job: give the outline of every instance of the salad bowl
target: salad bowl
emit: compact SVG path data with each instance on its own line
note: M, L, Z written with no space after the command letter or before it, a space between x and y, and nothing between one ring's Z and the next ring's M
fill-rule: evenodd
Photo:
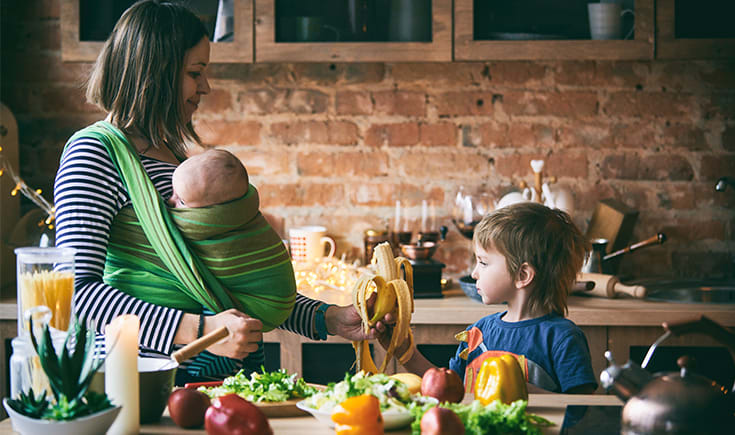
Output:
M402 428L407 426L412 422L413 418L409 410L392 409L381 412L384 422L384 429L389 430ZM335 424L331 418L332 410L315 409L310 407L305 403L307 401L301 401L295 404L300 409L309 413L314 416L317 420L327 425L331 428L334 428Z

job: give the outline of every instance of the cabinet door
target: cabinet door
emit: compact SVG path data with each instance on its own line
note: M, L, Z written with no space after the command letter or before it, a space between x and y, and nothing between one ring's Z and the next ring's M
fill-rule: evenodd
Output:
M735 16L735 3L731 0L657 0L656 21L657 28L656 49L656 57L664 59L725 58L735 58L735 25L732 20Z
M309 0L255 0L255 62L417 62L452 61L452 0ZM376 27L381 35L372 34L360 35L358 29L368 29ZM360 7L367 9L361 15L358 11Z
M649 59L653 57L654 32L653 28L654 0L626 0L622 2L621 14L629 6L633 13L626 12L621 18L621 39L603 40L592 40L590 34L587 0L561 0L553 2L538 0L520 0L509 2L482 0L454 0L455 39L454 60L514 60L565 59ZM629 39L622 39L629 35Z
M96 59L115 23L124 10L135 2L134 0L61 0L61 44L63 61L71 61L92 62ZM253 0L233 0L233 20L234 32L230 41L213 43L211 47L211 63L251 63L253 59L252 29L253 7ZM207 27L213 29L217 14L217 0L192 0L185 3L198 13Z

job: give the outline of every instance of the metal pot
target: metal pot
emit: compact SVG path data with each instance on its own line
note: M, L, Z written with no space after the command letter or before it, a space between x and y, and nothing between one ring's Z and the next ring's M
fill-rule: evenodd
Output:
M445 240L448 229L446 226L442 226L439 232L429 233L419 233L418 239L415 244L400 244L400 249L402 254L411 260L427 260L432 257L439 245L439 243Z
M735 384L730 391L705 377L694 373L690 370L691 362L688 357L681 357L677 362L680 367L680 372L667 373L654 376L645 370L657 346L671 335L681 335L695 332L710 335L735 353L735 334L702 315L699 319L673 324L662 324L666 332L650 347L641 367L631 361L622 366L616 365L609 350L604 355L612 364L600 374L601 384L626 402L622 412L622 434L716 434L727 433L735 423Z

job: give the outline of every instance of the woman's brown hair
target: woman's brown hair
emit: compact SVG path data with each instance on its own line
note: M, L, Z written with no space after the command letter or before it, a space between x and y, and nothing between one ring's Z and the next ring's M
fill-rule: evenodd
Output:
M127 132L133 132L147 137L155 148L166 146L180 159L184 158L186 150L190 144L200 142L190 122L184 120L181 96L181 82L184 57L187 51L199 43L207 34L205 27L196 15L184 6L170 1L144 0L136 3L124 12L113 29L96 61L87 84L86 98L109 113L113 124Z
M531 311L553 311L565 317L567 310L567 297L591 245L565 212L557 209L551 209L541 204L526 202L503 207L485 216L475 228L473 242L485 249L493 248L505 257L509 274L516 281L522 263L527 263L535 269L536 273L528 303Z

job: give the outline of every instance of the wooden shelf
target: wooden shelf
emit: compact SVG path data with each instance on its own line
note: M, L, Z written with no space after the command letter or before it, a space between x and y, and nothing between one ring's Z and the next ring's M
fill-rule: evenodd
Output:
M637 0L635 6L635 35L633 40L607 40L603 41L584 39L562 40L476 40L474 33L474 0L455 0L454 6L455 34L454 60L463 61L500 60L534 60L551 59L555 60L578 59L604 59L608 60L625 59L652 59L654 52L654 0Z
M656 19L657 34L656 39L656 57L663 59L684 59L725 58L730 59L735 58L735 37L729 38L712 39L676 38L676 0L657 0ZM733 16L726 11L723 11L730 20Z
M255 62L433 62L448 62L452 60L452 0L432 0L432 42L302 42L296 43L276 42L275 7L275 0L255 0Z
M253 0L234 0L234 41L213 43L211 47L211 55L210 62L215 63L253 63L253 41L252 37L253 7ZM66 62L94 62L105 43L101 41L81 41L80 36L80 0L61 0L61 42L62 60Z

